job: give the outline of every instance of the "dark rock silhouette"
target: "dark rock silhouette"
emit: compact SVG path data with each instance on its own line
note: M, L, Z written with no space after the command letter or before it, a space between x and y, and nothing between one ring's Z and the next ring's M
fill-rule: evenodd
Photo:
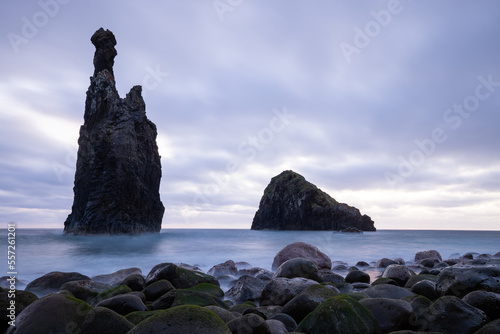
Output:
M157 133L156 126L146 117L144 100L141 95L142 86L134 86L124 99L120 98L116 89L113 69L116 40L112 32L101 28L90 38L96 49L94 60L95 71L88 89L85 106L84 123L80 129L79 146L74 186L74 201L71 213L65 222L64 232L71 234L110 234L152 232L160 232L164 208L159 195L159 190L161 175L161 163L156 142Z
M252 223L251 229L256 230L268 229L273 230L329 230L340 231L351 227L364 231L375 231L374 223L369 216L360 214L359 210L346 204L340 203L308 181L302 176L292 171L285 171L272 179L270 183L266 188Z

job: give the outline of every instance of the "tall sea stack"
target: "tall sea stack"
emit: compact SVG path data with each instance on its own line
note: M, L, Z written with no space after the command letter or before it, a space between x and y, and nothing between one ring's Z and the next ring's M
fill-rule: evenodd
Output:
M330 230L339 231L351 228L362 231L376 231L374 223L369 216L361 214L357 208L338 202L326 193L319 189L313 184L305 180L303 176L292 171L285 171L272 178L270 183L266 188L260 202L259 208L254 217L251 229L256 230Z
M156 142L157 133L156 126L146 117L144 100L141 95L142 86L134 86L124 99L120 98L116 89L113 70L114 58L117 54L115 47L116 39L111 31L101 28L92 35L91 41L96 48L93 62L95 69L87 93L85 105L84 124L80 127L79 145L74 187L74 200L71 213L63 225L66 234L128 234L160 231L164 208L159 195L159 190L161 175L161 163Z

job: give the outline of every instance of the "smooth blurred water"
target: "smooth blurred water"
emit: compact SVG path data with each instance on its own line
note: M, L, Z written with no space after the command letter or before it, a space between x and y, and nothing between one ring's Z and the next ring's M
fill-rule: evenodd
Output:
M28 282L51 271L78 272L90 276L111 273L120 269L139 266L146 275L154 265L165 262L184 263L198 266L206 272L214 265L229 260L249 262L252 266L260 267L270 270L275 254L290 242L302 241L315 245L334 261L343 261L351 265L361 260L368 262L376 261L384 257L391 258L402 258L407 261L412 261L416 252L426 250L435 249L439 251L444 259L471 252L495 254L500 251L500 231L430 231L408 230L382 230L360 234L338 233L327 231L270 231L195 229L167 229L158 234L131 236L64 236L62 230L46 229L18 229L16 233L16 254L18 278ZM7 274L7 231L3 229L0 239L0 249L4 249L5 258L0 276Z

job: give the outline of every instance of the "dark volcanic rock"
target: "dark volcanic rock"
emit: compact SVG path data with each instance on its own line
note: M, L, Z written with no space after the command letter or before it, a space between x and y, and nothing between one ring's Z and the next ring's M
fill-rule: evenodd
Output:
M251 229L256 230L268 229L273 230L341 230L352 227L365 231L375 231L374 222L366 215L361 215L358 209L338 202L327 194L309 182L302 176L292 171L285 171L273 178L265 190L258 209L254 217Z
M95 70L87 94L85 106L84 123L80 129L79 146L74 187L74 200L71 213L65 222L64 232L71 234L108 234L154 232L160 232L164 208L159 195L159 190L161 175L161 163L156 142L156 126L146 117L144 100L141 95L142 87L134 86L124 99L120 98L116 89L112 67L117 53L114 47L116 41L112 33L101 28L90 39L96 48L94 59Z

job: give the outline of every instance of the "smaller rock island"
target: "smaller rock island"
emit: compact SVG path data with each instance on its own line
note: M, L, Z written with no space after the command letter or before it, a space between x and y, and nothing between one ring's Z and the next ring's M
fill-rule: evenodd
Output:
M288 170L272 178L270 183L266 188L260 202L259 208L254 217L251 228L253 230L324 230L339 231L351 228L355 228L362 231L376 231L373 220L368 215L362 215L358 209L337 201L308 181L301 175L292 171Z
M134 86L123 100L118 94L113 71L114 58L117 54L115 36L111 31L101 28L90 38L96 49L93 62L95 67L86 96L84 122L80 129L79 145L74 186L74 200L71 213L64 224L64 233L69 234L130 234L160 231L164 209L159 193L161 174L161 162L156 142L157 132L156 125L146 117L145 104L141 94L142 90L141 86Z

